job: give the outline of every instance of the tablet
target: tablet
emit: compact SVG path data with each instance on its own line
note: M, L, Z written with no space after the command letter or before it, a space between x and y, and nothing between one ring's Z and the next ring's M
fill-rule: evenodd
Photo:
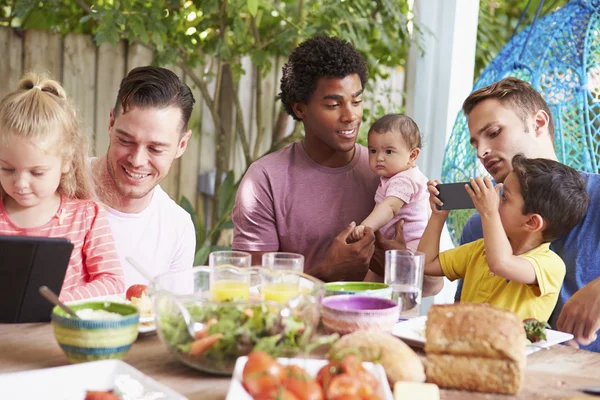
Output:
M49 238L14 236L0 236L0 323L49 322L53 305L44 298L38 291L40 286L45 285L59 295L73 248L69 240L64 238Z

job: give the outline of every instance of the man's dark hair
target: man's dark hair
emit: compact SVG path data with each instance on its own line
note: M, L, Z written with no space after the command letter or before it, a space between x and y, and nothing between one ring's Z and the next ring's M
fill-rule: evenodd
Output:
M544 241L550 242L559 238L573 229L584 217L587 211L589 203L589 197L587 193L585 180L577 170L555 161L541 158L529 159L521 154L516 154L512 161L513 170L519 181L521 193L524 199L524 205L523 214L535 213L540 215L545 221L547 225L542 234Z
M359 74L363 90L367 82L368 74L366 62L363 58L350 43L342 39L334 37L317 36L307 40L299 45L291 54L288 61L282 68L283 74L280 87L280 98L287 113L295 119L300 120L292 110L292 103L302 103L306 104L316 88L317 80L322 77L343 78L352 74Z
M182 132L186 130L193 108L195 100L189 87L179 79L177 75L168 69L154 66L145 66L132 69L122 81L119 90L114 109L115 118L120 113L122 108L124 114L130 107L151 108L164 108L172 106L180 109L182 114L182 124L181 128Z
M421 148L422 146L421 134L417 125L411 118L403 114L387 114L376 121L371 127L369 131L369 135L373 134L393 132L401 135L409 150L416 148Z
M471 93L463 103L462 109L465 115L469 115L476 105L487 99L497 99L501 104L515 112L521 120L525 126L525 132L529 132L529 128L527 125L527 118L532 114L540 110L545 111L549 116L548 131L553 141L555 131L552 114L547 103L543 98L541 94L534 89L529 83L513 77L507 77L488 86L479 89Z

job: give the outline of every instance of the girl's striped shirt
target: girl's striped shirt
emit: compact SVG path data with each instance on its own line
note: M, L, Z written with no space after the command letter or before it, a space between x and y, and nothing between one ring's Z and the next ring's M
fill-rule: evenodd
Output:
M114 294L121 294L125 291L123 274L110 227L104 210L101 205L91 200L82 200L61 198L61 204L56 215L49 222L42 226L33 228L22 228L15 225L10 219L2 201L0 201L0 235L13 236L59 237L69 239L74 246L59 297L61 301L69 301Z

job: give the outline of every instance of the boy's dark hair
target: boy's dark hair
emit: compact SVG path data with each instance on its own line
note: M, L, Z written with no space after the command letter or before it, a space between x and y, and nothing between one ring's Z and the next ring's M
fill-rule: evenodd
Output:
M172 106L180 109L182 114L182 124L181 129L183 133L186 130L193 108L195 100L189 87L179 79L177 75L168 69L154 66L145 66L132 69L121 82L117 98L114 109L114 117L118 116L122 109L124 113L131 107L147 108L151 107L164 108Z
M307 40L299 45L291 54L288 61L283 67L279 96L287 113L296 120L300 120L292 110L292 103L302 103L306 104L316 87L317 80L322 77L343 78L352 74L359 74L363 90L366 84L368 75L366 62L350 43L342 39L334 37L317 36Z
M551 112L548 105L539 92L536 91L529 83L513 77L507 77L488 86L479 89L471 93L463 103L462 110L468 116L476 105L487 99L497 99L500 103L514 111L519 117L525 126L525 132L529 131L527 124L527 119L531 114L541 110L545 111L549 116L548 131L553 141L554 139L554 124Z
M416 123L409 117L403 114L387 114L376 121L371 127L369 131L369 136L373 133L383 133L392 132L400 134L403 138L406 144L410 150L417 148L421 148L422 144L420 131Z
M542 232L544 241L548 242L558 239L576 226L584 217L588 209L589 197L586 188L586 182L579 172L572 168L553 160L539 158L529 159L521 154L516 154L512 161L513 171L517 176L521 189L521 193L524 199L524 214L534 213L541 215L547 225L546 229Z

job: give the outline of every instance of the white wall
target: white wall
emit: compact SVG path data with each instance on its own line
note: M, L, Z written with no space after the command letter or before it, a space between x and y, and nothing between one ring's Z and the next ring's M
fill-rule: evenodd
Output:
M472 90L474 73L475 53L479 4L479 0L415 0L414 7L415 21L425 26L431 33L425 33L424 46L424 54L415 46L410 50L407 68L406 87L407 91L406 112L418 125L424 137L424 145L417 163L426 176L432 179L439 179L441 175L444 151L456 117L464 100ZM456 285L446 280L444 290L434 299L435 303L453 302ZM441 250L453 247L446 229L441 242ZM428 306L425 301L421 312L426 313Z

